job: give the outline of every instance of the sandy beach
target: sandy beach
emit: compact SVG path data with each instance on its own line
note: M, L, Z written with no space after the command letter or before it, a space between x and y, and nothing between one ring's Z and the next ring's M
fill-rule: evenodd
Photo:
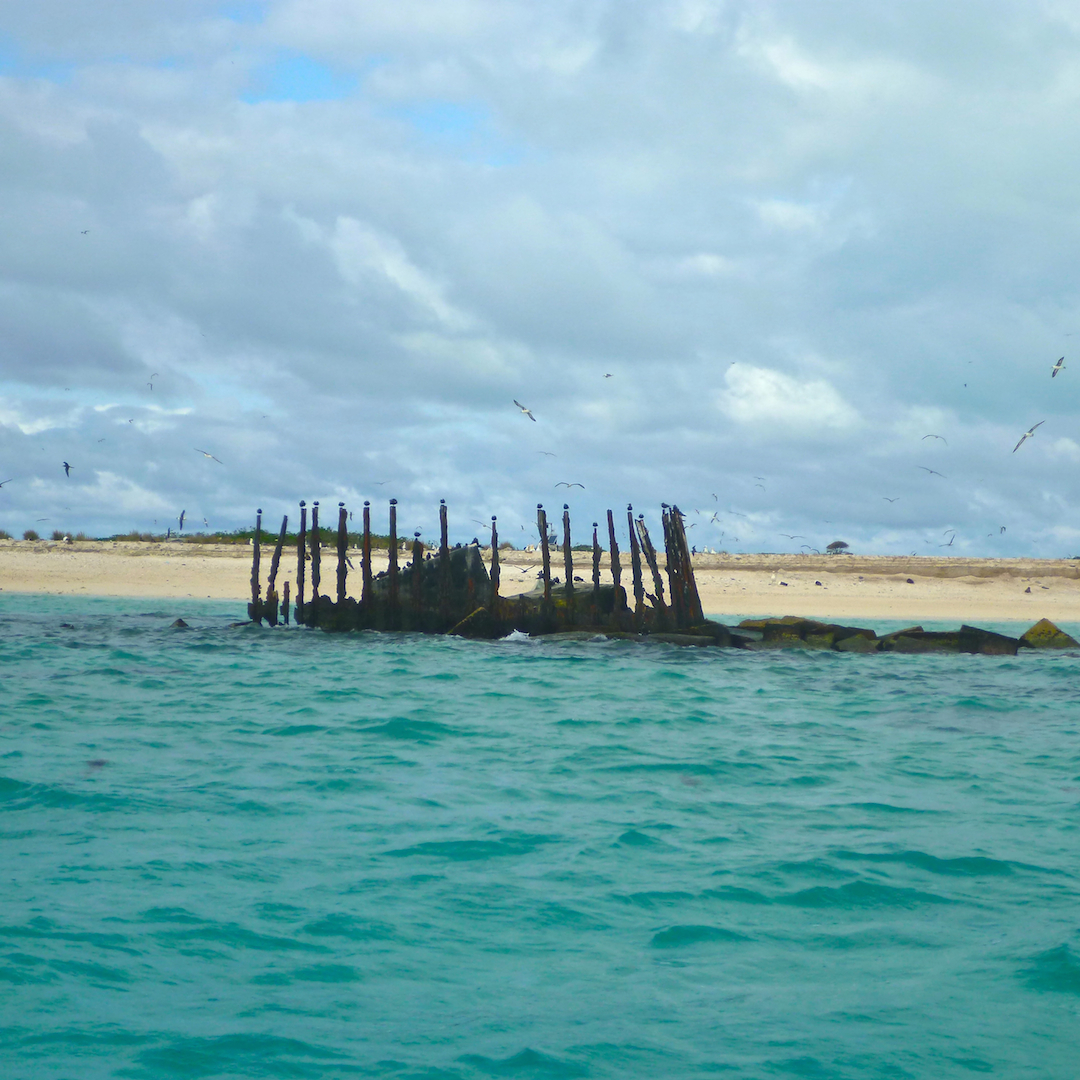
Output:
M1080 562L1063 560L981 559L842 555L822 556L751 554L696 556L694 568L705 612L722 616L799 615L856 621L878 619L984 621L1080 620ZM199 545L183 543L0 541L0 592L64 595L247 600L250 596L251 548L233 545ZM533 588L542 562L539 552L501 552L502 594L511 595ZM574 552L574 572L586 588L591 581L591 554ZM335 553L327 549L323 555L324 590L334 588ZM295 554L288 551L283 560L278 583L295 578ZM359 552L353 551L349 594L360 590ZM562 553L552 552L553 575L563 576ZM261 580L265 583L270 551L264 548ZM623 555L623 585L629 585L629 559ZM375 573L386 567L386 555L373 558ZM602 561L602 580L611 581L606 554Z

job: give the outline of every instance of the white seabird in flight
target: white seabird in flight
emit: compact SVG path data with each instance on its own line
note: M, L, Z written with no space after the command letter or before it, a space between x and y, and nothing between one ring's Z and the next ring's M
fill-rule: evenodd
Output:
M1053 379L1064 366L1064 356L1063 356L1057 360L1052 369L1051 376Z
M513 403L518 407L521 412L534 422L536 422L536 419L530 409L523 405L515 399Z
M1042 425L1046 421L1040 421L1023 434L1013 450L1014 454L1018 448L1029 438L1033 436L1037 428Z

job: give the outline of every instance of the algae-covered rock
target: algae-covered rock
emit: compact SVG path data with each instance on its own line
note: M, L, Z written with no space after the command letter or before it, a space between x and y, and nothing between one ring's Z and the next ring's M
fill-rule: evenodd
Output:
M729 647L732 643L732 633L728 627L720 623L710 620L700 623L686 629L685 633L692 635L700 635L712 638L713 644L722 647Z
M960 629L961 636L965 645L963 651L989 655L1015 655L1019 646L1019 641L1015 638L963 624Z
M869 653L878 651L881 642L875 637L868 637L857 634L835 641L833 647L835 651L855 653Z
M844 651L875 651L877 638L874 631L868 629L821 622L817 620L793 616L778 618L744 620L735 631L760 632L761 644L746 643L743 647L755 647L760 649L783 648L836 649L839 643L853 637L858 637L874 643L873 649L859 646Z
M684 633L672 633L662 632L660 633L650 633L645 640L683 646L713 646L717 644L712 635L699 635Z
M964 653L994 655L1015 655L1018 647L1017 639L966 625L955 631L928 632L918 628L911 628L887 635L881 639L880 651L917 654L922 653Z
M1048 648L1052 649L1075 648L1080 647L1080 643L1059 628L1050 620L1043 618L1027 630L1019 639L1020 646L1025 648L1040 649Z

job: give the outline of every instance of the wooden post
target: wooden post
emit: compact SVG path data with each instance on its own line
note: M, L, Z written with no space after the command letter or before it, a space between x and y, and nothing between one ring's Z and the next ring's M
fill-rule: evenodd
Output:
M568 504L563 505L563 534L564 572L566 579L566 600L569 623L573 624L576 620L575 591L573 577L573 560L572 556L570 518Z
M397 529L397 499L391 499L389 506L389 564L388 568L389 580L389 607L391 619L391 627L396 629L398 612L399 594L398 546Z
M704 622L704 615L693 569L692 556L688 544L682 515L677 506L672 506L673 532L681 550L684 567L684 588L686 595L687 616L690 625L696 625Z
M286 536L288 518L286 514L283 519L271 562L266 593L266 605L268 622L274 627L278 622L278 598L276 590L276 577L278 572L280 560Z
M306 573L306 558L307 510L305 500L300 500L300 524L297 549L298 553L297 577L297 593L295 614L297 623L301 625L303 616Z
M500 581L500 568L497 523L497 519L494 514L491 519L491 538L490 595L489 606L493 612L497 609L498 605Z
M598 522L593 522L592 578L593 582L593 617L594 623L599 623L600 573L601 551L598 539Z
M273 555L270 568L268 582L268 593L274 590L281 556L285 541L287 529L288 519L286 514L283 519Z
M342 605L346 597L347 559L348 536L347 531L347 512L343 502L339 502L339 512L337 534L337 565L336 588L336 603Z
M665 551L665 567L668 577L672 611L676 628L682 628L688 625L685 616L685 595L683 589L683 576L681 564L681 555L674 537L670 509L667 504L662 504L662 523Z
M251 620L261 625L262 621L262 615L260 597L261 590L260 583L260 548L261 518L262 512L260 507L257 512L253 543L253 556L251 578L252 601L249 607L249 616Z
M651 572L655 591L656 612L662 623L666 623L666 615L667 609L664 599L663 584L658 565L656 553L646 526L643 515L639 514L637 521L637 526L641 547Z
M412 565L413 563L412 597L414 612L418 622L416 628L420 628L420 618L422 613L423 599L423 546L420 540L420 532L416 531L414 535Z
M537 505L537 524L541 539L542 560L544 587L544 605L550 605L551 597L550 553L549 548L547 519L542 504Z
M614 608L616 612L623 608L623 595L620 590L621 582L621 567L612 511L608 509L607 517L610 551L610 565L614 586Z
M310 546L312 566L311 570L312 602L317 603L321 581L321 538L318 518L319 502L314 500L312 508L311 535Z
M290 609L290 583L287 579L283 584L282 601L282 623L287 626L289 623Z
M449 615L450 605L450 563L448 539L448 529L447 508L444 499L440 499L439 515L440 519L439 580L439 598L440 616L445 617Z
M371 603L372 587L371 547L370 502L365 500L363 510L362 568L362 603L366 607Z
M628 505L627 511L630 545L633 586L635 601L635 620L640 621L644 608L644 590L642 572L640 547L638 542L632 510L632 505Z

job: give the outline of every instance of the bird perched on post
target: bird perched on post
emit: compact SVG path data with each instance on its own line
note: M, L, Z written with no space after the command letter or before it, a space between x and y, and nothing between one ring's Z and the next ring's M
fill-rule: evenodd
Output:
M523 405L515 399L513 403L518 407L521 412L534 422L537 421L531 410Z

